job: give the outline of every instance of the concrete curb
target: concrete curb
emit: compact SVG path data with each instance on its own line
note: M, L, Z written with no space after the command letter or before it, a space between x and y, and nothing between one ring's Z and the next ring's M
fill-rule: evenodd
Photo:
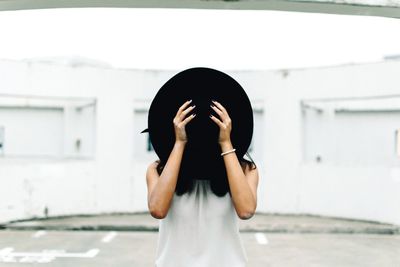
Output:
M373 222L315 216L305 215L260 214L255 218L248 220L240 221L239 226L240 232L254 232L275 233L298 234L367 234L390 235L400 235L400 226ZM64 231L129 231L152 232L158 232L158 221L145 212L144 213L124 214L75 215L69 216L61 216L46 218L33 218L13 221L6 223L0 224L0 230L27 230L34 231L41 230Z
M400 229L392 228L367 228L363 229L343 228L314 229L312 228L282 228L278 227L274 228L264 228L259 227L255 228L241 228L239 232L253 232L276 233L299 234L369 234L392 235L400 235ZM105 225L82 225L78 226L70 225L40 225L26 226L12 225L13 224L2 227L1 229L6 230L29 230L34 231L41 230L64 231L130 231L153 232L158 232L158 227L154 227L142 225L129 225L125 226Z

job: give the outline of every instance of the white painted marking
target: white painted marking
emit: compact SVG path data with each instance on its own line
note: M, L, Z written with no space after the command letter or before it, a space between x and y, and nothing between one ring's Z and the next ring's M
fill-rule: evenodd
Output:
M12 247L6 247L7 248L3 248L1 251L0 249L0 256L9 254L11 252L14 250Z
M264 245L268 244L268 240L265 235L264 233L255 233L255 237L258 243L262 245Z
M111 231L113 232L109 232L106 236L103 237L102 242L104 243L108 243L118 234L114 231Z
M97 249L92 249L86 252L86 256L90 258L92 258L96 256L99 252L100 250L96 248Z
M14 252L13 253L14 249L9 247L0 250L0 262L16 262L35 263L33 262L42 263L47 263L52 261L57 258L93 258L98 254L100 250L96 248L83 253L68 253L63 250L44 250L41 252Z
M19 261L19 262L28 263L36 263L34 262L41 263L47 263L53 261L55 258L53 256L47 255L48 256L34 257L30 256L22 257Z
M77 253L57 252L50 252L52 251L46 252L17 252L9 253L15 256L19 257L26 256L35 256L50 255L56 257L76 258L91 258L95 257L98 253L100 249L93 249L83 253Z
M31 236L34 238L38 238L47 234L47 232L43 230L40 230L36 232Z
M17 261L14 257L10 256L3 256L0 258L0 262L6 262L8 263L13 262L17 262Z
M12 257L9 256L9 255L14 249L11 247L7 247L1 250L0 251L0 262L16 262L16 260Z

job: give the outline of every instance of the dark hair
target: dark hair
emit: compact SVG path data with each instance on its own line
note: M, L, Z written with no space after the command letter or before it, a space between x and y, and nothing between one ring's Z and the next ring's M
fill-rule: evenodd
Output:
M215 172L222 175L223 177L216 179L211 179L210 181L211 189L215 195L220 197L225 196L228 191L231 197L231 193L228 182L228 178L226 172L225 166L220 164L217 168L219 168L219 172ZM176 195L182 195L185 193L191 193L193 190L193 179L191 178L185 177L185 172L181 170L185 167L182 162L181 167L178 176L177 185L175 191ZM255 163L251 157L248 152L244 153L250 158L250 161L244 158L239 158L239 161L242 167L253 169L256 169L257 167ZM161 175L163 169L166 163L158 159L156 161L158 164L156 168L159 175Z

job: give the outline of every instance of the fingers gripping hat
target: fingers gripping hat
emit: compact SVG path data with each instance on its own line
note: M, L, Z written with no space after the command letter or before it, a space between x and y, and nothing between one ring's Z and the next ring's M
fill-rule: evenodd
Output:
M220 71L211 68L201 67L196 67L181 71L168 80L159 90L152 101L148 114L148 128L142 131L149 133L151 143L160 160L166 163L174 145L176 139L173 120L181 106L188 100L192 99L191 106L197 106L187 114L185 118L195 113L195 117L185 125L185 129L188 141L185 148L182 163L184 165L192 170L192 175L198 175L197 179L205 179L206 172L210 173L210 167L224 163L221 154L221 149L218 142L220 127L209 117L210 113L222 121L221 117L211 108L212 100L219 102L226 110L231 120L231 141L238 158L243 158L250 145L253 133L253 116L251 103L246 93L240 84L230 76Z

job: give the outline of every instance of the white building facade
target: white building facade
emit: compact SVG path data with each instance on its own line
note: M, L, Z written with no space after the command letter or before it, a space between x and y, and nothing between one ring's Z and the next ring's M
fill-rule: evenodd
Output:
M146 134L139 134L147 125L147 112L151 102L160 87L178 71L119 69L93 64L61 64L37 62L0 60L0 221L46 216L147 211L147 192L145 174L148 164L157 159ZM221 70L232 76L243 86L252 102L255 121L254 135L249 152L259 168L260 177L257 212L308 214L370 220L400 224L400 134L400 61L389 60L375 63L292 70Z

